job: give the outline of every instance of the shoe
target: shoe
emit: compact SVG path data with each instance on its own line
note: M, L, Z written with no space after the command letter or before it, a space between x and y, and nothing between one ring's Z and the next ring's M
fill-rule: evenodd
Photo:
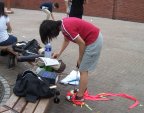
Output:
M81 106L85 104L84 102L84 98L82 97L78 97L77 95L78 89L74 90L72 90L67 93L66 98L66 99L76 105Z
M3 50L0 51L0 56L7 56L8 54L8 52Z

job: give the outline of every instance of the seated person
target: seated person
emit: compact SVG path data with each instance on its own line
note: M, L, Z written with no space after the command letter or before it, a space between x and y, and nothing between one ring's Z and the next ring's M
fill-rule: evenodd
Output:
M9 17L8 16L4 11L4 7L5 7L3 2L0 2L0 46L6 46L11 45L16 42L17 42L17 38L15 36L11 35L10 35L7 33L12 31L12 29L10 23Z
M52 13L54 8L59 8L59 4L58 3L46 2L48 3L44 3L40 5L40 9L44 12L45 12L47 16L47 20L51 19L50 18L50 14L52 18L54 20L55 20L53 14L54 13Z

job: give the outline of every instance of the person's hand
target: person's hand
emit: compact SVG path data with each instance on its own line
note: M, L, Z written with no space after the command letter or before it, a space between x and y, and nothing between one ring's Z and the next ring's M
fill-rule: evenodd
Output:
M52 53L52 58L56 58L55 59L59 58L60 54L55 52L56 53Z

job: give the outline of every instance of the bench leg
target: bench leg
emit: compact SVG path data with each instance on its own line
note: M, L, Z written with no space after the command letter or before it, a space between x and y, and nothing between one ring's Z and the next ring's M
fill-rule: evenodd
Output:
M16 56L11 54L9 54L8 57L8 63L7 61L8 68L11 68L15 66L16 65L15 61L16 63Z

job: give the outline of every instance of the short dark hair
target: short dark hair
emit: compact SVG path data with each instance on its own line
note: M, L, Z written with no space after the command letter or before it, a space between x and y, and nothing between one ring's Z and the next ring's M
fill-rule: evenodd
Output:
M61 24L62 22L60 20L56 21L50 20L44 20L41 24L39 30L40 35L41 39L41 40L45 45L48 41L49 42L54 38L55 38L59 35Z
M55 4L54 2L54 6L57 8L59 8L59 3L56 2Z

